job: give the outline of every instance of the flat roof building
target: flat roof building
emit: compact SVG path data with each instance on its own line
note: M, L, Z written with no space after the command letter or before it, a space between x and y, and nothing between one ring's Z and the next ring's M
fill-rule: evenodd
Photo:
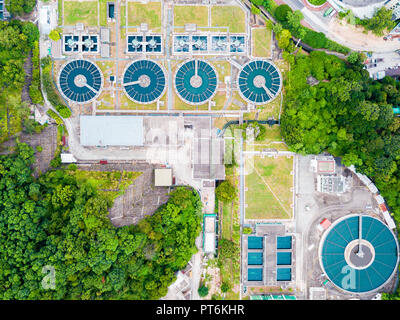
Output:
M104 43L109 43L110 39L110 33L109 28L105 28L103 27L101 28L100 29L100 41Z
M205 253L215 253L216 245L216 215L214 214L206 214L205 216L204 214L203 230L204 234L203 239L203 249Z
M336 169L336 163L333 157L331 156L326 156L320 155L318 156L314 156L310 162L311 170L312 171L318 174L331 174L335 173Z
M341 193L346 192L348 188L348 184L345 177L341 176L331 175L318 175L317 178L317 191L324 193Z
M50 33L51 29L50 23L49 8L48 6L45 6L39 9L39 23L41 31L41 33L48 35Z
M173 185L172 184L172 169L168 168L164 168L166 169L155 169L155 186L164 186L164 187Z
M77 160L72 154L66 153L61 153L61 162L64 163L76 163L77 161Z
M102 58L109 58L110 56L110 48L109 44L105 43L102 43L100 46L100 54Z
M143 146L143 117L135 116L82 116L80 118L80 143L84 146Z

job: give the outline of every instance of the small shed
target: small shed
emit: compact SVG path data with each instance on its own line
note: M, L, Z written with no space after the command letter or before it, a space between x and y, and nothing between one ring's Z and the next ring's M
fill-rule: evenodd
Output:
M77 161L77 160L73 155L68 153L69 154L65 153L61 153L61 162L64 163L76 163Z
M331 221L326 218L324 218L317 227L321 232L328 229L331 225Z
M164 168L162 169L155 169L155 183L154 181L155 186L162 186L164 187L173 185L172 184L172 169L168 168Z

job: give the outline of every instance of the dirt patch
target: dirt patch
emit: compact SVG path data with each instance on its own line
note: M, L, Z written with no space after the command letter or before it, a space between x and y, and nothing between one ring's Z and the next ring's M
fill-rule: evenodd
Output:
M109 217L113 225L117 227L134 224L136 224L145 217L153 214L161 205L166 203L169 198L170 188L164 187L154 187L153 184L153 169L150 165L147 169L143 170L141 175L135 180L134 184L130 185L123 195L115 199L114 204L110 211Z
M42 148L41 152L36 151L35 154L35 161L33 165L34 174L37 178L41 174L45 173L50 167L50 162L53 158L57 147L57 125L50 125L44 129L40 134L29 134L21 133L18 135L20 142L28 143L35 151L36 147L41 146ZM7 154L12 152L12 148L16 146L16 136L8 141L2 144L2 150L1 154Z
M368 33L364 33L364 29L362 27L358 27L349 24L344 21L339 20L335 18L329 22L328 27L329 32L335 39L338 42L353 49L369 51L387 52L391 52L395 50L400 48L400 42L396 40L396 39L392 41L388 40L383 40L383 37L379 37L375 35L370 31Z
M215 294L221 294L220 290L221 284L221 277L219 268L215 268L209 267L206 272L210 278L206 285L207 285L209 289L209 293L205 299L207 300L211 300L211 297Z

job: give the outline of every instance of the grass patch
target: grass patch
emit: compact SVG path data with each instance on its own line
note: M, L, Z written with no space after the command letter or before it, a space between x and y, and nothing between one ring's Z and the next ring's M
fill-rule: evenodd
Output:
M223 220L222 229L222 235L221 233L222 238L229 239L231 239L232 227L231 229L232 219L232 203L226 202L228 203L223 203L222 208L222 222Z
M114 74L115 76L115 62L113 61L98 61L96 64L100 69L105 77L107 77Z
M72 1L64 1L64 25L74 25L77 23L83 23L88 26L98 26L98 1L86 1L82 2Z
M100 18L99 16L100 22L100 26L104 26L105 28L108 24L107 19L107 2L109 2L109 0L99 0L100 12Z
M147 23L149 28L152 29L161 28L161 2L151 2L144 4L133 2L128 2L128 26L140 26L141 23Z
M99 98L96 100L100 101L100 105L98 106L97 107L98 110L113 110L115 102L114 99L109 92L103 92Z
M217 92L213 99L213 100L216 104L216 106L212 107L214 111L215 110L222 110L224 106L226 100L226 96L225 92Z
M91 171L81 170L69 170L69 174L75 176L78 181L87 182L94 187L101 193L111 200L114 200L117 196L123 195L128 186L134 183L135 179L141 175L141 172L114 171Z
M271 46L272 32L270 29L264 28L258 28L252 30L253 45L253 56L258 57L270 57L271 55Z
M221 279L221 283L228 282L231 288L226 294L225 299L239 300L239 293L238 288L240 281L240 235L239 206L238 191L235 198L232 202L225 203L218 201L222 229L221 227L221 239L224 239L232 241L235 249L235 253L228 256L223 256L219 250L218 256ZM226 179L237 189L239 181L235 168L231 167L232 168L226 168Z
M293 200L291 188L293 187L293 176L290 174L293 169L293 158L282 157L274 158L268 158L254 157L254 163L252 164L247 156L246 159L246 171L250 173L245 177L247 191L245 192L246 202L246 219L290 219L292 215L291 205Z
M26 118L29 113L29 109L22 105L21 104L21 95L20 90L7 90L7 94L3 95L6 96L5 103L0 103L0 143L5 141L11 136L16 134L22 130L22 124L23 118ZM9 101L12 101L16 103L10 103Z
M58 24L59 26L63 25L63 0L58 0Z
M227 61L219 61L214 63L214 66L217 72L219 81L223 83L226 76L230 76L231 74L231 64Z
M241 110L241 105L242 103L245 107L247 104L248 103L244 100L242 98L238 92L239 91L234 91L232 95L232 101L230 105L228 106L228 110Z
M251 150L257 151L261 151L264 149L271 149L269 148L275 149L281 151L288 151L288 148L284 142L280 131L280 126L275 125L271 127L268 125L263 125L266 129L266 134L264 140L260 141L254 141L254 142L251 147ZM245 145L245 149L249 149L249 145L247 142Z
M157 110L157 103L145 104L139 104L129 99L124 92L121 92L120 96L119 97L119 101L120 109L123 110Z
M184 26L185 24L194 23L198 26L208 27L208 6L180 6L174 5L174 26Z
M213 6L211 9L211 22L213 27L229 27L229 32L234 33L246 33L245 17L245 13L240 7L236 6Z
M173 109L176 110L208 110L208 103L201 105L192 105L185 103L174 91L174 100Z
M315 6L319 6L324 4L326 1L327 0L307 0L309 3Z

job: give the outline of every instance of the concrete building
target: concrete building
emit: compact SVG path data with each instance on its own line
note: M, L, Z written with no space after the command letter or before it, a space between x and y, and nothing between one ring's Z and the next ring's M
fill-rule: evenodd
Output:
M164 168L166 169L155 169L154 174L155 179L154 184L157 188L157 186L168 187L172 185L172 169L168 168Z
M214 254L216 250L216 214L206 214L205 216L204 214L203 231L203 249L206 254Z
M80 143L84 146L143 146L143 118L136 116L82 116L80 118Z
M49 7L47 6L45 6L39 9L39 21L41 33L48 35L49 34L51 30L50 19Z
M76 163L77 161L77 160L73 155L68 153L69 154L65 153L61 153L61 162L64 163Z

